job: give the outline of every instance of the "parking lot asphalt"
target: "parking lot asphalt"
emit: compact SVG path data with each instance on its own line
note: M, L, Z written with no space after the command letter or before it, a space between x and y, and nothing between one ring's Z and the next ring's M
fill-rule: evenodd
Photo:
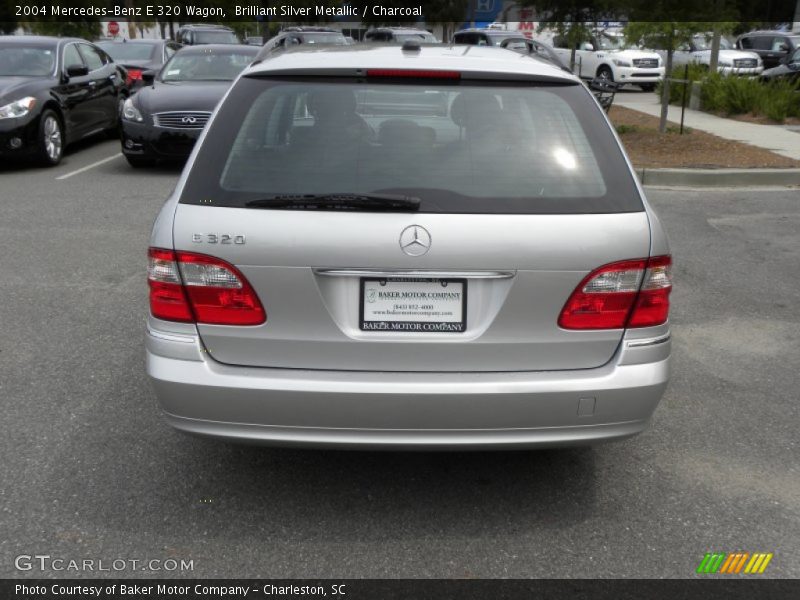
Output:
M71 154L55 169L1 167L0 382L3 416L0 420L0 577L123 576L284 577L690 577L706 552L773 552L766 577L800 577L800 487L797 428L800 392L800 204L796 190L648 190L670 236L676 265L672 319L674 338L673 379L648 431L634 439L591 448L505 453L403 453L319 451L234 446L187 437L163 424L144 373L145 255L152 220L179 175L176 169L132 170L118 153L118 141L92 141ZM38 554L68 559L193 559L193 572L130 570L88 573L15 569L15 556Z

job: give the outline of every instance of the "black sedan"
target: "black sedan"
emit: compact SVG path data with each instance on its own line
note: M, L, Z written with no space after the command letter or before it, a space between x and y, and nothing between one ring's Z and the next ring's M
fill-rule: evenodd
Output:
M800 83L800 47L793 54L781 59L780 64L773 68L763 71L760 78L765 81L787 80L793 82Z
M142 73L149 70L156 71L160 70L164 63L181 48L181 44L169 40L149 39L138 39L134 40L103 40L95 43L112 57L115 62L125 68L127 73L126 83L132 91L138 90L143 84Z
M123 72L106 53L94 45L82 39L26 36L0 36L0 158L31 157L46 165L56 165L61 161L65 145L96 133L106 131L117 132L120 111L126 92Z
M125 102L122 114L122 151L131 165L135 167L151 165L159 160L182 160L188 157L196 140L210 117L212 112L233 81L244 68L253 61L260 47L228 44L192 46L181 49L167 62L157 76L150 72L144 72L145 87Z

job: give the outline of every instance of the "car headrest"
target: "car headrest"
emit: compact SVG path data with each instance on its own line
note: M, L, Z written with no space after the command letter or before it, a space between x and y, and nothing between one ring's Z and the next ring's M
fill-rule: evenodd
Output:
M488 92L479 91L461 92L453 101L450 108L450 116L454 123L460 127L466 127L468 123L473 124L502 111L500 103L496 96Z

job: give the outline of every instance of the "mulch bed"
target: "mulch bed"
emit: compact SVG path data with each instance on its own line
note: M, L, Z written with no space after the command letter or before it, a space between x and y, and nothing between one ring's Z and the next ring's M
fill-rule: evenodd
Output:
M658 132L659 118L619 106L612 106L609 113L609 118L618 129L622 126L620 137L635 167L646 168L800 168L800 162L748 144L724 139L695 129L688 130L684 129L684 135L678 134L678 124L668 123L668 133L662 134ZM800 145L800 133L797 141Z

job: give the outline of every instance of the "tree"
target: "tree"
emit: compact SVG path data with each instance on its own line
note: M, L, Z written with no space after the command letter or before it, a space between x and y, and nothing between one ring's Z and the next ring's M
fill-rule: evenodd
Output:
M554 30L559 36L563 36L571 49L570 58L570 69L574 70L577 47L591 35L590 23L610 19L614 20L618 18L624 0L597 0L593 1L581 0L521 0L520 5L534 7L540 18L538 32L548 29Z
M86 17L78 20L70 21L30 21L22 24L25 30L31 33L42 35L66 37L74 37L92 40L101 37L102 33L102 26L99 20Z
M466 17L468 6L470 0L430 0L424 4L425 10L424 14L426 24L443 24L443 41L448 42L452 37L456 24L463 22Z
M666 130L669 101L670 78L672 74L672 69L674 52L680 46L689 42L696 33L707 30L708 23L667 21L651 22L629 22L625 28L626 40L633 45L637 45L643 42L647 45L648 40L657 40L659 47L666 51L666 59L664 79L662 86L661 109L659 131L663 134Z

